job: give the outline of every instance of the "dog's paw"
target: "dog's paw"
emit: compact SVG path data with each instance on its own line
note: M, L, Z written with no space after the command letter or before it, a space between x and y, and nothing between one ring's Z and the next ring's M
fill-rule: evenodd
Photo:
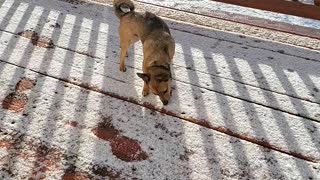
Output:
M124 66L120 66L120 71L122 72L126 72L126 67Z

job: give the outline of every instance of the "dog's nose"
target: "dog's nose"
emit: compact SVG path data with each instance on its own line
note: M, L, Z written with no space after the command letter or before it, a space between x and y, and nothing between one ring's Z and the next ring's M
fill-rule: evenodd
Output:
M168 100L164 100L163 103L163 105L167 105L168 104Z

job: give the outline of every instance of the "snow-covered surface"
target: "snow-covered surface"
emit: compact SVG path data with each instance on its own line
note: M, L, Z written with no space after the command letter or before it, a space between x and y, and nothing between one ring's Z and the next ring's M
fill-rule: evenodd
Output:
M113 14L111 7L87 3L75 4L54 0L6 0L0 6L0 98L2 105L0 112L0 162L2 179L23 179L32 178L58 179L68 175L99 179L111 178L120 179L295 179L320 179L320 113L320 52L259 40L250 41L245 37L222 32L211 31L205 36L193 34L194 29L179 29L182 25L169 23L177 46L173 67L174 83L173 96L168 106L164 108L156 96L142 97L142 81L134 74L141 71L142 57L141 44L137 43L130 50L126 73L121 73L118 69L119 50L118 21ZM9 94L17 91L17 84L23 77L35 81L35 86L23 92L29 98L22 112L14 112L4 109L4 101ZM35 45L28 39L15 34L30 29L52 40L56 47L50 49L42 48ZM127 162L120 158L125 152L114 150L125 146L125 142L136 142L132 146L141 148L133 157L143 157ZM97 135L95 130L99 126L106 135ZM112 124L106 128L100 127L101 122ZM119 145L118 139L126 140ZM158 107L158 111L151 110Z
M210 15L213 11L217 11L226 12L236 15L237 14L253 17L266 19L274 21L287 23L302 26L311 28L320 29L320 21L316 20L289 15L261 10L250 8L243 7L214 1L210 0L174 0L176 1L168 0L139 0L139 2L145 2L157 5L161 5L167 7L174 8L179 10L183 10L203 14ZM313 4L311 0L307 0L309 1L304 1L304 3L309 4Z

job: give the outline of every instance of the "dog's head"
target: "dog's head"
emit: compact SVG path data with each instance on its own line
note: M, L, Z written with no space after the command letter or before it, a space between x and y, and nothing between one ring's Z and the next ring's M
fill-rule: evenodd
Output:
M171 95L171 83L172 79L171 75L170 66L169 64L167 65L156 65L149 67L147 73L137 73L138 76L144 80L144 81L148 86L150 91L154 94L159 96L161 101L165 105L167 105L170 99Z

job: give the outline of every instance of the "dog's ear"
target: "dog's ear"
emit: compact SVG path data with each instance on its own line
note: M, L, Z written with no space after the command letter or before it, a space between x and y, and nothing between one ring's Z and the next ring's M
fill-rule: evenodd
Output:
M147 83L150 81L150 78L148 74L141 73L137 73L137 75Z

